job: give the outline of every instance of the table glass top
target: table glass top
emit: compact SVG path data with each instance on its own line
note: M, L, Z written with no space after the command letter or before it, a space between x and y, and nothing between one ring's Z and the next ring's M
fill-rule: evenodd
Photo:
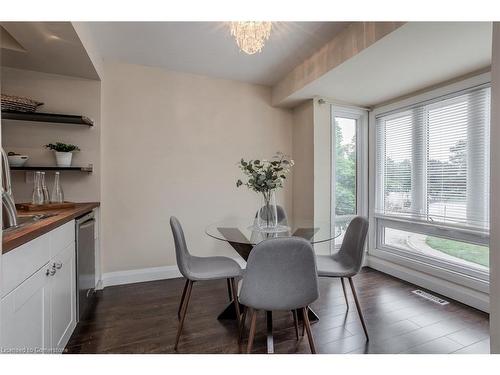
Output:
M329 222L322 222L307 220L288 221L288 223L282 224L279 231L273 232L262 231L256 228L254 221L250 218L246 219L239 218L237 219L230 219L210 224L206 229L206 234L216 239L234 243L250 245L255 245L266 239L280 237L288 237L293 236L305 238L312 243L317 243L329 241L341 235L345 228L345 221L332 226Z

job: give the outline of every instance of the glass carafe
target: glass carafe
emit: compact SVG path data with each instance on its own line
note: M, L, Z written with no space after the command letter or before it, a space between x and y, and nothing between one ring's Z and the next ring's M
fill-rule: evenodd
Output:
M31 203L35 205L40 205L44 203L44 197L41 182L41 172L37 171L35 174L34 185L32 196L32 200Z
M60 182L60 172L56 172L55 175L54 184L51 196L51 202L54 203L63 203L64 201L64 195Z
M43 195L44 203L48 203L50 202L50 198L48 190L46 185L45 178L45 172L41 172L41 186Z

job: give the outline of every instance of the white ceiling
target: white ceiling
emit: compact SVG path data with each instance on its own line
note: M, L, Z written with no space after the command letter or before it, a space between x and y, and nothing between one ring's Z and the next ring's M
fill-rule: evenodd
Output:
M336 22L274 22L271 35L262 52L254 55L248 55L239 51L226 23L222 22L89 22L88 24L101 55L104 59L114 60L143 65L161 67L171 70L266 85L274 85L298 64L308 57L332 38L338 32L345 27L348 23Z
M291 106L300 101L316 96L323 96L347 103L364 106L372 106L487 67L491 64L492 22L411 22L406 24L323 76L293 94L280 104Z
M273 31L261 54L247 55L239 51L224 22L88 22L88 26L99 51L103 58L191 73L268 85L275 84L297 65L333 38L348 23L330 22L278 22L273 24ZM491 62L492 24L488 22L410 22L395 31L318 79L292 94L281 104L288 106L315 96L322 96L361 106L372 106L489 66ZM2 31L2 65L25 69L95 79L99 78L78 36L70 22L2 22L1 24L15 40L7 40Z
M9 44L2 42L1 65L10 67L85 78L90 79L100 79L86 51L75 30L70 22L2 22L1 26L8 32ZM3 31L1 36L6 37Z

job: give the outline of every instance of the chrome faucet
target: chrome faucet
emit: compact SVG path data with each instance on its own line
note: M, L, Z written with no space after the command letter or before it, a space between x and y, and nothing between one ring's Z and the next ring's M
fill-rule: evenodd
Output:
M2 175L1 173L2 181L1 189L2 201L2 206L3 228L4 229L11 227L17 226L17 212L13 196L11 183L10 172L10 168L7 155L2 147L1 151L2 165Z

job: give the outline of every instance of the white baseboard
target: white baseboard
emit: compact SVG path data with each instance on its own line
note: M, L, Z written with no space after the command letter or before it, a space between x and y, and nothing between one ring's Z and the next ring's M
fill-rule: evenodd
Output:
M102 279L97 285L96 289L102 289L109 286L119 285L135 283L151 281L178 278L182 276L176 264L171 266L153 267L149 268L137 269L122 271L109 272L102 275ZM246 268L246 262L240 257L231 258L236 261L242 268Z
M76 318L67 328L61 341L60 345L56 348L54 348L58 354L63 353L64 349L69 341L77 325Z
M473 289L421 272L394 263L374 256L367 256L367 264L369 267L430 290L473 307L482 311L489 312L489 295Z
M95 290L102 290L104 288L103 283L103 282L101 279L97 281L96 285Z
M155 267L138 269L123 271L119 271L104 273L102 277L102 287L104 288L110 286L127 284L167 279L177 278L182 276L177 266L172 266Z

